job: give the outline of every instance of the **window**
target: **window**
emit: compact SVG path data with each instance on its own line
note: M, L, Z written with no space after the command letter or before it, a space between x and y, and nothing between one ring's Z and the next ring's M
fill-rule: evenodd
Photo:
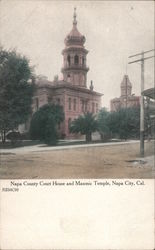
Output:
M59 106L60 104L60 98L57 98L56 101Z
M96 103L96 112L98 112L98 103Z
M74 60L74 64L78 65L79 63L79 57L76 55L75 54Z
M95 109L94 111L95 106L93 102L92 105L92 111L94 114Z
M87 101L85 101L85 112L87 112Z
M70 66L71 62L70 55L68 55L67 58L68 66Z
M71 110L71 98L69 98L68 101L68 109Z
M83 113L84 111L84 100L82 100L82 106L81 109Z
M71 80L70 75L71 74L68 74L67 77L67 81L70 82L70 78Z
M71 118L69 118L68 121L68 132L71 124Z
M87 102L86 100L82 100L82 109L81 107L82 112L87 112L87 107L88 109Z
M74 99L74 111L76 111L76 99Z
M48 103L51 103L52 101L52 97L49 97L48 95Z
M84 65L84 57L82 57L82 65Z

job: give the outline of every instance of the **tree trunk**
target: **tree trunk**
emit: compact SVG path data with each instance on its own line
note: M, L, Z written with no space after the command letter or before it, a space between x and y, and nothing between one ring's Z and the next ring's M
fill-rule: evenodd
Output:
M100 132L101 140L104 141L104 135L105 134L101 133Z
M3 145L4 144L6 140L6 133L4 129L1 134L2 140Z
M91 142L92 140L92 134L91 133L87 133L86 136L86 142Z

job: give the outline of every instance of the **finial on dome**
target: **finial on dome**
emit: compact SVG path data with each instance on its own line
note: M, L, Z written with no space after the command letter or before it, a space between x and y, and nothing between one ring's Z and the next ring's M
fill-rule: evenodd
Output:
M74 9L73 21L73 25L77 25L77 24L76 15L77 17L76 12L76 6Z

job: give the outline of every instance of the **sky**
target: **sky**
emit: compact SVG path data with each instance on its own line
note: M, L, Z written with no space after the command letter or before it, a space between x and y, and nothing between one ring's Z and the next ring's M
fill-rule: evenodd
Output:
M85 47L89 52L87 56L87 64L90 69L87 76L87 87L93 79L94 90L103 93L102 102L102 106L109 108L111 99L120 96L120 85L124 74L128 74L133 87L132 92L136 95L140 95L141 72L141 67L140 63L127 64L129 61L138 59L141 57L134 57L129 60L129 56L149 50L154 49L154 1L61 1L39 0L0 0L0 45L7 49L15 49L20 53L28 57L32 66L35 66L35 73L39 75L43 75L47 76L49 80L53 80L56 74L62 79L61 69L63 64L63 58L61 53L64 48L64 40L66 36L72 28L74 6L77 10L77 26L80 33L84 35L86 39ZM145 60L145 89L153 87L154 83L154 59ZM153 56L152 52L146 54L146 56Z

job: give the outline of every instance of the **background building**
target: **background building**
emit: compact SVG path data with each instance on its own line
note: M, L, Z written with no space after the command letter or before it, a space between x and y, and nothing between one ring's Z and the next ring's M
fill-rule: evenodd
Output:
M48 103L52 103L59 104L63 107L65 115L65 121L60 125L59 130L60 134L64 137L74 137L69 132L69 126L71 122L80 115L87 112L97 113L101 106L101 98L102 94L94 91L93 81L92 80L88 89L87 86L87 73L89 69L87 66L87 51L84 46L85 41L85 37L78 32L77 25L76 14L74 11L73 27L70 33L66 36L65 41L65 47L62 52L63 58L63 66L61 70L63 76L63 80L59 80L57 75L54 79L54 81L48 81L47 77L41 76L36 79L36 83L37 87L33 100L33 113L37 111L40 107Z
M132 93L132 85L129 79L128 75L124 75L123 80L122 80L120 88L121 88L121 96L119 98L115 98L111 100L110 104L111 108L111 111L116 111L122 108L126 108L130 107L139 106L140 104L140 97L133 94Z

